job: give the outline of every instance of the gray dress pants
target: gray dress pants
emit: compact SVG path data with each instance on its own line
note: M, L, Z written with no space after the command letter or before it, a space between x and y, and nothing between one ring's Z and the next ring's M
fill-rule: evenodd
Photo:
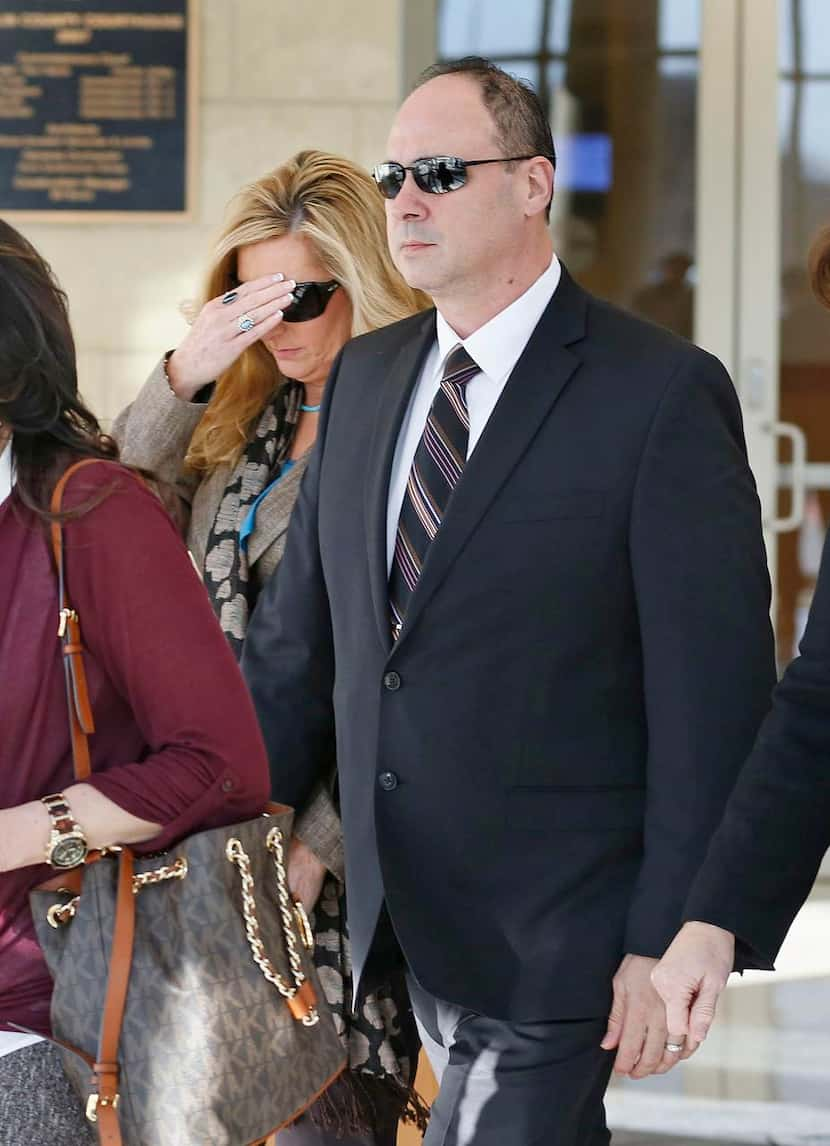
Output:
M558 1022L508 1023L487 1017L435 998L408 976L411 999L424 1046L440 1084L423 1146L608 1146L611 1137L606 1125L603 1099L613 1065L614 1055L599 1048L606 1029L606 1017Z
M40 1042L0 1057L0 1146L90 1146L97 1141L97 1136L86 1118L80 1101L64 1073L58 1053L49 1042Z

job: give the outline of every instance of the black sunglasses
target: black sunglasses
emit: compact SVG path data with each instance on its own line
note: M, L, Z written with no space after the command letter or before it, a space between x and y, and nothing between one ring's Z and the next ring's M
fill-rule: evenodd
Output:
M283 321L290 323L295 322L302 322L316 318L323 314L336 289L340 285L335 279L324 282L309 281L297 282L292 292L295 300L284 310Z
M287 322L303 322L316 318L323 314L334 292L340 284L335 279L325 282L309 281L297 282L292 292L295 300L284 310L283 320ZM240 286L240 281L234 273L230 277L229 293Z
M533 154L513 157L501 157L478 160L467 160L450 156L437 156L417 159L410 167L394 162L384 162L374 167L372 175L382 194L388 199L394 199L402 189L406 178L406 172L411 171L417 187L428 194L445 194L459 189L467 183L467 168L475 166L496 163L515 162L534 158Z

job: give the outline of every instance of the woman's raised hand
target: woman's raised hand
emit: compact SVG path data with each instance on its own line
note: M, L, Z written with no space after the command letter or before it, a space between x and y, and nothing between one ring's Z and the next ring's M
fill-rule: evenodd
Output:
M173 392L184 401L191 401L199 390L225 372L246 348L269 332L281 321L284 309L291 303L295 282L280 275L269 275L238 285L222 296L210 300L201 309L186 336L167 362L167 374Z

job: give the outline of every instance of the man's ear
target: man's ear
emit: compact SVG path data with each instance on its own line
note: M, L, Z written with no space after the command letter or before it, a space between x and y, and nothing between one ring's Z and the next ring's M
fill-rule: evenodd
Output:
M527 171L527 196L526 209L528 215L534 215L545 211L552 197L554 188L554 171L553 164L548 159L538 156L529 161Z

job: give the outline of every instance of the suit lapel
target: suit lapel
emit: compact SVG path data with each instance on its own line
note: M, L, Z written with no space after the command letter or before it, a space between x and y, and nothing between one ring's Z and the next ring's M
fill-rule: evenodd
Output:
M411 395L425 358L435 339L435 311L430 309L423 317L389 364L386 377L381 380L381 390L370 449L365 509L371 593L379 631L384 647L391 647L388 593L387 546L387 507L391 470L399 433Z
M420 578L409 603L397 647L401 645L415 624L425 604L438 587L487 508L527 449L580 362L579 357L567 347L584 336L587 295L570 279L563 267L561 282L512 373L454 491L440 529L428 551Z

